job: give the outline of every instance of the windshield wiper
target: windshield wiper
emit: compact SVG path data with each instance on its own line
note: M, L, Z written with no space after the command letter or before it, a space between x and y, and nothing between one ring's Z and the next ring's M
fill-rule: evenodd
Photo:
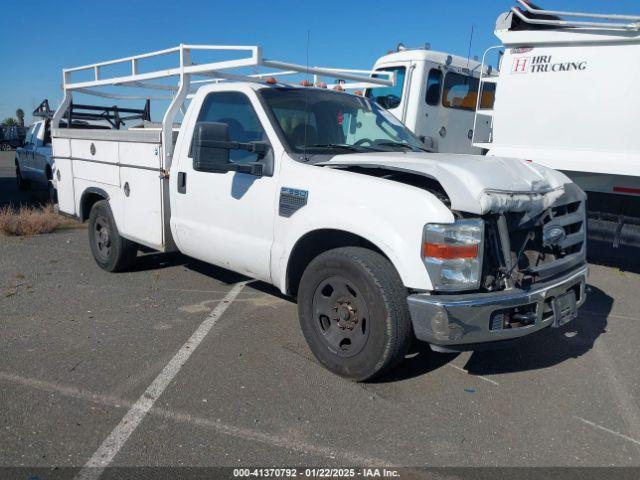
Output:
M348 144L340 144L328 143L326 144L316 144L306 145L306 148L339 148L347 150L356 152L360 152L368 149L367 147L350 145ZM305 148L305 146L298 146L298 148Z
M406 143L390 141L386 141L384 142L376 142L376 145L394 147L400 147L414 151L418 151L419 150L427 152L428 150L425 149L420 147L411 145Z

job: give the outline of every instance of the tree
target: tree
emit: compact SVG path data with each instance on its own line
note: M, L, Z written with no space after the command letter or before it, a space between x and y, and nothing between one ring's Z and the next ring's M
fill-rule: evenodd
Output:
M16 111L16 117L18 121L19 125L19 126L24 127L24 115L25 117L24 111L20 108L19 107Z
M10 117L3 119L2 124L4 126L17 126L18 124L18 123L15 118Z

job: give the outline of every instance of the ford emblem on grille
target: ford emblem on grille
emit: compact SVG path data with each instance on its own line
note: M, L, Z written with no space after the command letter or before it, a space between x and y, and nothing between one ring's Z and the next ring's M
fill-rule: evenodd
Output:
M555 246L560 246L562 242L566 239L566 232L562 226L553 225L549 225L544 228L543 235L543 245L552 247Z

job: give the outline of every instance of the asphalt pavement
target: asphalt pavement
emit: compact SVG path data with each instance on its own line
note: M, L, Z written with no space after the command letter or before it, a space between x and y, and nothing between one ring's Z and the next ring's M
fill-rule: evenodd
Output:
M82 467L106 454L111 466L630 466L640 467L640 373L637 350L640 343L640 275L619 266L591 265L587 301L578 318L561 329L549 330L514 348L497 351L438 355L419 343L396 372L374 383L355 383L337 377L320 366L307 348L298 324L295 304L271 287L177 254L145 254L133 272L112 274L99 270L91 257L85 228L26 238L0 237L0 466ZM12 156L0 153L0 204L35 201L14 191Z

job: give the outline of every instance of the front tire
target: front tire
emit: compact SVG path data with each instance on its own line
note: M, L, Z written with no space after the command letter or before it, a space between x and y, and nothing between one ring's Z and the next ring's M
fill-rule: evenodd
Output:
M323 366L340 376L358 381L371 380L389 371L401 362L410 346L413 337L407 302L407 293L398 274L392 264L379 253L359 247L346 247L328 251L318 256L309 264L302 277L298 292L298 307L300 324L306 340L313 353Z
M115 223L108 201L102 200L95 203L91 210L89 218L89 240L92 253L97 264L103 269L110 272L124 271L130 269L135 261L137 254L137 248L136 244L120 236Z

